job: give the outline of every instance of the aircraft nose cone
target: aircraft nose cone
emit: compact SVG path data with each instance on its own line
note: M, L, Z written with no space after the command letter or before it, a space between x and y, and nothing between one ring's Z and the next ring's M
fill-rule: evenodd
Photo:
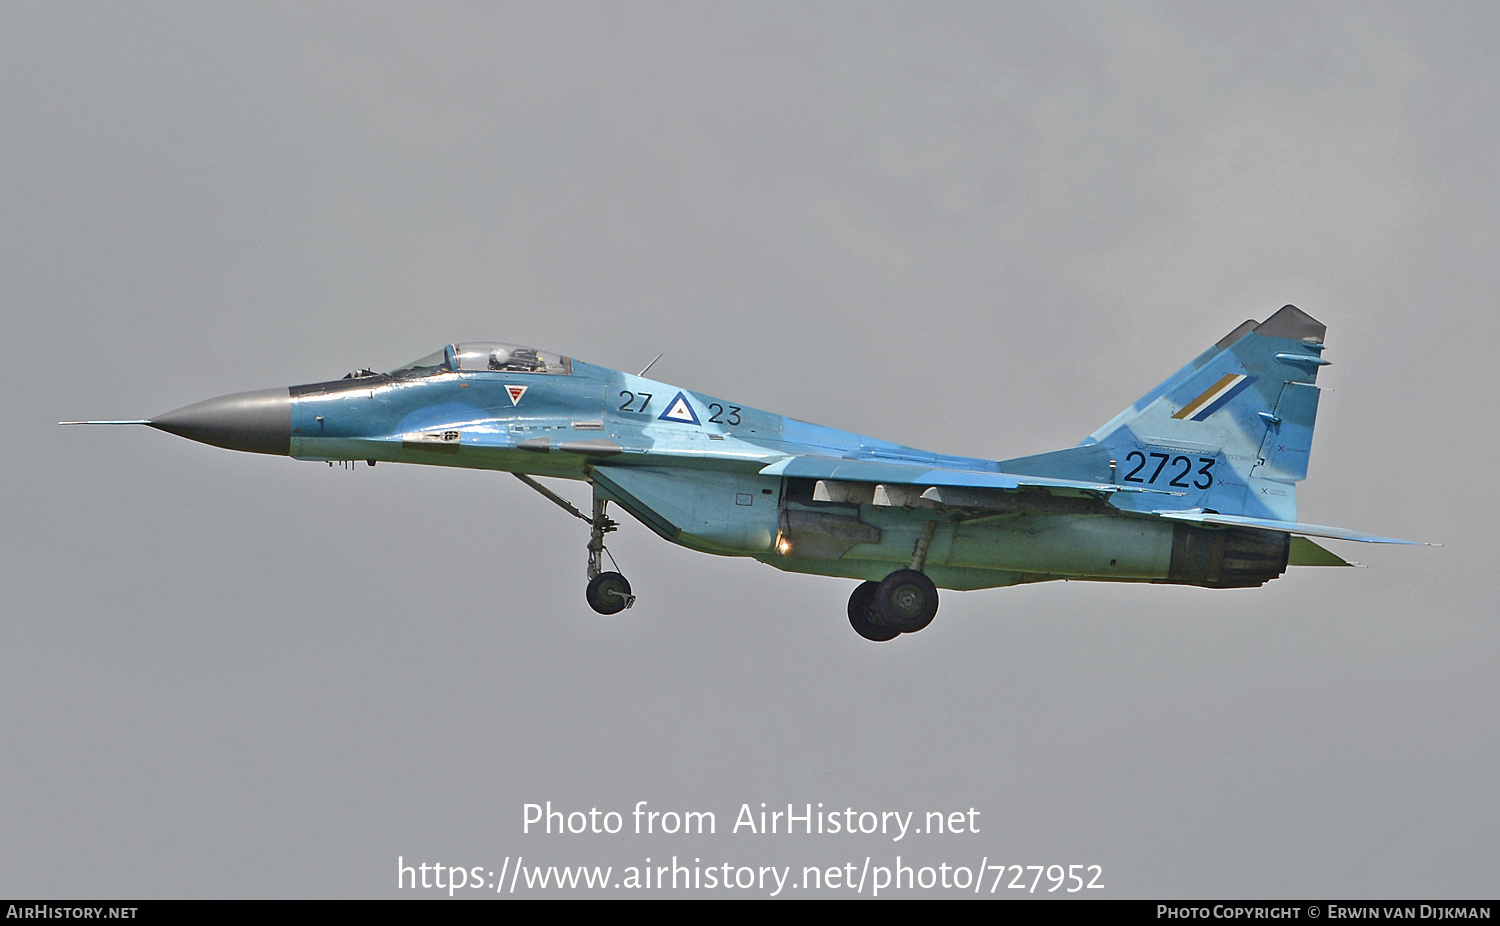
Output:
M152 427L193 440L230 449L259 453L289 455L291 431L291 405L290 390L284 387L225 395L199 402L158 416L149 422Z

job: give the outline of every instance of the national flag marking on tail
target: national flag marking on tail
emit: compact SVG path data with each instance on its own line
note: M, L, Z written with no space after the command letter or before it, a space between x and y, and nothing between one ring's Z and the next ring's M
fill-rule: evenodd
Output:
M1172 418L1177 419L1189 419L1195 421L1202 421L1221 408L1257 379L1245 374L1228 374L1217 381L1208 389L1186 404Z

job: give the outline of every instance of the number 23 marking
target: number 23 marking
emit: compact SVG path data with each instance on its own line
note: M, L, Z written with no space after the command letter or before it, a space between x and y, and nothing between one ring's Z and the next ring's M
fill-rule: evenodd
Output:
M727 420L722 417L725 413L725 407L718 403L710 403L709 407L714 413L708 420L712 423L726 423L731 426L735 426L741 423L740 413L743 408L734 406L729 406L728 416Z
M1131 451L1126 457L1127 462L1136 461L1136 465L1123 477L1123 481L1136 483L1155 484L1169 464L1173 467L1181 467L1175 473L1168 471L1170 478L1167 484L1174 487L1189 488L1190 484L1184 480L1192 471L1192 461L1186 456L1172 457L1167 453L1151 452L1149 456L1158 461L1148 478L1142 478L1137 475L1147 466L1147 454L1140 451ZM1191 486L1201 489L1209 489L1213 483L1212 470L1217 458L1198 457L1200 465L1196 473L1203 479L1192 481Z

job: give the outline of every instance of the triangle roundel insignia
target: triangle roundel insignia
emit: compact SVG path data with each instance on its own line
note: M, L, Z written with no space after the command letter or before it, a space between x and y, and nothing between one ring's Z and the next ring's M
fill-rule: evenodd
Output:
M506 390L509 396L513 406L518 405L522 397L529 387L522 385L506 385Z
M701 422L686 397L684 392L679 391L663 413L658 416L658 420L671 421L699 425Z

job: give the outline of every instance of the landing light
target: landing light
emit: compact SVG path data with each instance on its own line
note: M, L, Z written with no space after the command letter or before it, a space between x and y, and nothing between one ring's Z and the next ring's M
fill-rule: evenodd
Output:
M776 543L776 549L779 555L786 556L791 552L792 544L790 540L778 532Z

